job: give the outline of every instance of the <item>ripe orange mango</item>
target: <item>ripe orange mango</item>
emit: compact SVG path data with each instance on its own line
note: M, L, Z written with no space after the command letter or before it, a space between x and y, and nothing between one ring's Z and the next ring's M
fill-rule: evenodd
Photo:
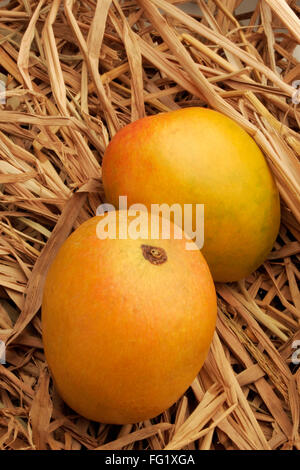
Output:
M207 263L199 250L189 251L185 249L185 239L152 240L148 239L99 239L97 228L104 215L89 219L73 232L60 249L47 274L42 303L42 325L45 354L59 393L68 405L80 414L95 421L120 424L136 422L154 417L172 405L190 385L203 364L211 342L216 322L216 295L213 281ZM125 221L117 217L117 230Z
M278 190L263 154L253 139L234 121L218 112L200 107L193 107L147 117L127 125L116 134L106 149L103 160L103 182L107 201L118 207L119 196L127 196L129 205L137 203L144 204L150 209L151 204L204 204L204 245L202 250L215 280L225 282L238 280L245 277L255 270L263 263L271 249L278 233L280 221L280 206Z

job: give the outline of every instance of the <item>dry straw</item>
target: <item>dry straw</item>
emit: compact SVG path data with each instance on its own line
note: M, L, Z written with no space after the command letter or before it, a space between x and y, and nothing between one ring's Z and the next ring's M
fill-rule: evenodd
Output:
M252 10L242 14L235 13L242 0L195 0L193 16L183 12L184 0L52 0L18 0L0 9L0 79L6 83L6 103L0 106L0 228L0 339L7 343L7 365L0 365L0 449L7 449L272 449L300 449L299 422L300 369L292 363L293 341L300 340L300 310L299 277L300 233L299 108L291 99L296 96L293 82L300 78L300 67L293 53L300 38L299 8L293 0L260 0ZM120 427L89 422L66 407L56 393L45 361L41 336L40 308L43 284L47 268L61 244L72 230L92 215L103 199L101 179L101 158L110 138L124 125L140 117L188 106L208 106L230 116L250 133L263 150L279 187L282 204L282 225L272 253L261 268L240 283L217 285L219 309L216 333L204 367L184 396L166 412L151 421Z

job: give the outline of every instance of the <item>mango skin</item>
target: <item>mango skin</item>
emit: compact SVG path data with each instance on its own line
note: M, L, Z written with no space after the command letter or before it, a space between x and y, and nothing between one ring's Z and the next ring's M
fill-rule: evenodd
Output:
M253 139L235 122L221 113L201 107L192 107L147 117L136 121L122 128L112 139L105 152L103 159L103 183L107 201L118 207L119 196L128 196L128 206L135 203L145 204L149 209L152 204L205 204L204 246L201 250L207 261L215 281L224 282L236 281L246 277L260 266L264 262L276 239L280 224L280 202L278 190L269 168L261 151Z
M96 235L96 226L102 217L98 216L86 221L65 241L48 271L44 289L42 307L42 326L45 355L59 393L68 405L86 418L104 423L121 424L132 423L152 418L171 406L187 389L201 368L208 352L215 328L217 308L215 288L207 263L199 250L189 251L185 250L185 240L150 240L114 239L100 240ZM143 244L164 248L168 260L159 265L154 265L144 257L141 248Z

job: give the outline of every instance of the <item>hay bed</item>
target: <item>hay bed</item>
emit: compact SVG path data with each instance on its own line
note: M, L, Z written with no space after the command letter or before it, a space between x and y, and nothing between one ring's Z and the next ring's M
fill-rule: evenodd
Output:
M52 1L17 0L0 7L0 77L6 84L6 103L0 106L0 195L1 199L0 282L0 339L7 343L7 365L0 365L0 449L300 449L299 422L300 369L291 362L293 341L300 338L299 256L300 252L299 155L299 108L291 101L296 92L291 83L300 77L299 65L293 53L300 39L299 8L294 1L260 0L254 10L239 15L234 12L242 2L238 0L196 0L193 15L183 13L177 0L122 0ZM265 264L241 283L217 285L219 308L216 334L206 363L187 393L171 408L153 420L129 426L110 426L87 421L65 406L55 392L45 361L41 337L40 307L43 282L47 266L70 231L95 213L96 207L104 200L101 179L101 157L110 138L119 128L140 117L188 106L208 106L232 117L250 133L263 150L277 181L282 201L282 227L273 250Z

